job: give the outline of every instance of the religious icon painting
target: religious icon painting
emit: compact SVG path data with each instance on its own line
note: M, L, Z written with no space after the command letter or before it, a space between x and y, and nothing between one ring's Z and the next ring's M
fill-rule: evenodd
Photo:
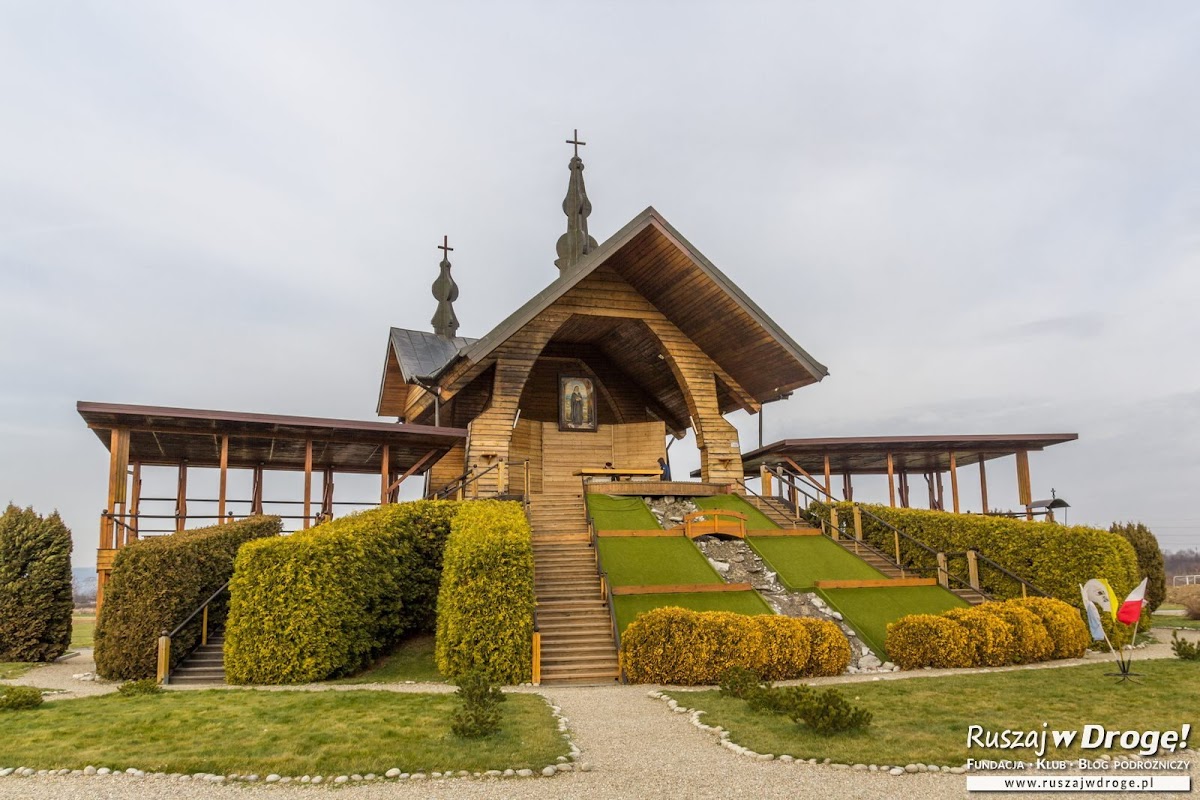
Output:
M591 378L575 376L560 375L559 408L559 430L564 431L586 431L593 432L597 430L597 422L595 388Z

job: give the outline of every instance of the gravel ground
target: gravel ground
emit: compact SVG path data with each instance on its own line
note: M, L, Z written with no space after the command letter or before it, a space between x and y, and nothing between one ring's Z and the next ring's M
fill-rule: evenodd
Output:
M890 775L848 771L821 766L752 761L720 747L716 736L691 726L686 715L671 712L663 702L646 697L646 686L612 686L608 687L544 688L536 691L561 708L575 741L592 771L561 774L553 778L465 779L348 785L337 790L337 797L347 799L404 797L437 798L691 798L795 798L836 796L840 798L956 798L964 796L965 776L944 774ZM129 776L75 777L0 778L0 800L109 798L115 800L279 797L293 792L311 796L325 787L195 784ZM73 660L37 669L12 683L71 689L71 697L113 691L114 684L74 682L70 675L85 671L90 652ZM454 688L442 684L308 686L328 690L386 689L396 691L448 691ZM829 683L930 677L944 671L926 670L881 676L851 675L821 680ZM1155 645L1138 652L1139 658L1170 657L1169 645ZM1096 661L1096 657L1039 666L1049 668ZM1193 783L1199 774L1196 756L1189 754Z

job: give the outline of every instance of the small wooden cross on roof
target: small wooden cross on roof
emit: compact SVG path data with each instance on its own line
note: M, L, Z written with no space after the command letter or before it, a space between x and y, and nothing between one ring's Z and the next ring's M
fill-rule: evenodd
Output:
M574 145L574 156L578 158L578 147L588 143L578 140L578 130L574 128L574 134L572 140L566 140L566 143Z
M444 234L443 244L439 245L437 249L442 249L444 252L444 258L448 256L448 252L452 251L455 249L448 246L448 236Z

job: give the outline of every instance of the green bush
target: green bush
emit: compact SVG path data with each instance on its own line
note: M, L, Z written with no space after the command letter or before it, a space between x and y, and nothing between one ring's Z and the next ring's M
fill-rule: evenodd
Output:
M724 670L719 677L718 687L721 695L738 699L745 700L764 686L764 682L754 670L739 666L733 666Z
M157 694L163 693L163 688L158 684L156 680L147 678L130 681L121 684L118 688L119 695L130 697Z
M1012 648L1010 652L1010 663L1020 664L1035 663L1047 660L1053 656L1054 645L1040 617L1028 609L1015 604L1011 602L988 602L975 607L982 612L992 614L1009 625L1012 631Z
M903 617L887 625L886 643L885 648L890 659L906 670L925 667L946 668L972 667L975 649L968 639L967 629L948 617L928 614L915 614Z
M1178 636L1178 631L1172 632L1172 649L1174 654L1182 660L1196 661L1200 661L1200 646Z
M520 503L497 501L475 501L465 504L454 519L446 546L437 610L436 663L441 674L457 679L477 670L494 682L514 684L532 679L532 640L535 604L532 532Z
M1111 532L1119 534L1129 542L1135 552L1140 576L1149 578L1145 596L1145 613L1149 614L1157 610L1166 597L1166 576L1163 555L1155 536L1149 528L1141 523L1128 522L1126 523L1114 523L1110 528Z
M687 685L714 684L731 668L738 667L753 670L755 675L781 680L809 676L841 674L848 665L851 653L848 641L836 624L826 620L765 615L745 615L728 612L698 612L676 607L663 607L641 614L626 629L622 637L621 662L624 673L630 682Z
M12 711L32 709L41 705L44 701L41 691L37 688L25 686L0 686L0 711Z
M976 607L953 609L944 613L945 617L953 621L963 628L966 635L968 647L971 651L970 664L974 666L1001 666L1013 663L1013 653L1015 652L1013 627L1003 618L987 612L983 607L990 604Z
M500 703L506 701L506 697L500 689L492 684L482 672L474 671L461 678L456 693L461 703L451 723L452 732L461 738L476 739L492 735L499 732L501 719Z
M231 578L239 547L253 540L278 536L282 526L278 517L252 517L220 525L134 541L117 552L95 631L95 659L98 675L110 680L133 680L156 676L158 636L173 629ZM200 640L200 615L193 623L179 632L172 643L172 666L176 666ZM209 618L210 630L222 629L228 605L222 596L210 606Z
M72 535L57 513L42 518L30 508L22 509L10 504L0 518L0 661L44 662L56 659L68 648L71 638L72 593L71 576Z
M1054 659L1079 658L1083 656L1091 642L1090 634L1079 610L1067 603L1050 598L1031 598L1012 600L1007 602L1028 609L1039 617L1053 644L1053 651L1050 657Z
M409 632L428 632L433 628L443 552L457 504L450 502L422 501L387 505L343 517L288 536L250 543L239 552L230 589L230 611L225 643L226 681L239 684L290 684L323 680L355 673Z
M1120 535L1099 529L984 515L974 515L860 504L861 508L939 552L958 553L973 549L1055 598L1081 608L1080 585L1092 578L1106 578L1121 598L1141 580L1134 548ZM982 589L999 600L1021 597L1019 583L981 563L980 574ZM936 575L936 556L901 539L901 560L905 567L929 576ZM862 514L863 536L869 543L891 555L894 549L893 532L866 513ZM950 571L965 583L967 579L966 558L952 559ZM840 520L852 519L853 503L837 503ZM811 510L828 518L828 506L814 505Z
M869 711L852 705L836 688L822 691L813 691L802 694L787 714L797 723L802 722L815 732L825 736L851 731L864 729L872 723L872 715Z

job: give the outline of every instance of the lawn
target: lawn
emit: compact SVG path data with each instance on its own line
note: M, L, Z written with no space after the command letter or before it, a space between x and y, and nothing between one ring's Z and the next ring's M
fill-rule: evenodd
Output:
M774 612L755 591L682 593L613 596L619 630L623 630L640 614L660 607L677 606L697 611L727 611L744 614L769 614Z
M93 638L95 623L95 615L77 615L72 617L72 637L69 649L88 648L93 647Z
M828 589L819 591L834 609L842 613L846 621L871 648L882 658L885 651L886 629L887 624L909 614L937 614L953 608L966 607L967 603L955 595L939 586L917 586L912 587L840 589Z
M662 528L640 497L613 496L598 494L587 494L588 509L597 530L654 530Z
M607 573L613 586L631 586L717 584L725 582L691 541L681 535L666 537L602 537L598 539L602 566Z
M692 498L699 509L720 509L738 512L747 515L746 526L747 531L760 530L776 530L780 527L751 504L738 495L728 494Z
M23 675L38 664L24 662L0 662L0 680L9 680L17 678Z
M0 734L6 762L28 764L40 769L81 768L88 765L182 773L324 775L383 772L394 766L409 772L424 771L542 768L568 752L545 700L533 695L507 694L501 734L481 740L462 740L451 734L450 723L458 702L455 696L367 691L288 691L210 690L174 692L129 698L115 695L52 702L30 711L0 714Z
M391 652L383 656L364 671L354 676L331 682L343 684L421 682L445 682L444 678L437 669L434 656L435 637L431 635L419 635L407 639L395 646Z
M749 544L779 575L782 582L790 589L808 591L812 589L816 580L879 580L886 576L824 536L810 536L786 537L748 537Z
M1176 628L1200 630L1200 620L1190 620L1183 616L1154 614L1151 618L1153 627Z
M741 701L721 697L716 691L670 693L684 706L705 710L704 723L730 729L732 741L761 753L789 754L799 758L830 758L835 763L960 765L970 758L1030 759L1032 751L991 751L965 747L968 725L977 724L991 730L1040 730L1046 721L1050 730L1080 730L1085 723L1102 725L1111 730L1178 730L1183 723L1195 724L1195 709L1200 708L1200 667L1171 659L1137 663L1143 682L1119 684L1104 674L1114 670L1109 664L932 678L917 678L852 684L838 687L848 699L874 713L873 725L863 733L821 737L781 716L752 714ZM1080 750L1055 750L1051 742L1046 757L1080 757ZM1089 750L1090 757L1098 757L1104 750Z

